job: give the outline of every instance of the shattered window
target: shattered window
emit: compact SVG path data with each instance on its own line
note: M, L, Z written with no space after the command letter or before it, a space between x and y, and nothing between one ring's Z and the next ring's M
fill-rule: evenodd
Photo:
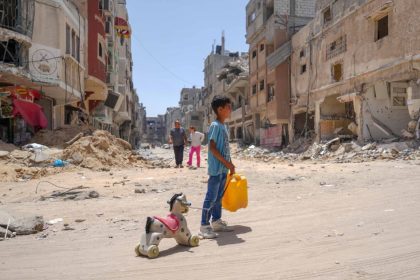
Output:
M328 60L332 58L335 57L340 54L345 52L347 49L346 39L346 35L344 35L332 42L327 46L326 57L327 61Z
M392 87L392 106L397 107L403 107L407 106L407 88L403 87Z
M407 106L406 99L404 96L393 96L393 101L392 99L393 105L394 106Z
M4 28L12 30L31 37L33 29L33 23L35 7L34 0L0 0L0 26Z
M14 64L17 66L24 66L24 61L27 60L28 53L28 49L25 47L20 43L12 39L5 41L0 41L0 62Z

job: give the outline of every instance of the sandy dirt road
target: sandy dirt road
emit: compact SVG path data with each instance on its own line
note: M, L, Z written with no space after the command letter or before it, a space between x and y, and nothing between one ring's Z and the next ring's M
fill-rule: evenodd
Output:
M73 201L51 200L39 201L40 196L49 194L57 188L42 182L36 195L35 188L39 180L17 183L0 183L0 209L5 209L42 214L45 220L63 218L74 230L64 232L62 222L51 226L43 232L0 242L0 279L244 279L318 279L322 280L339 279L420 279L420 163L416 161L385 161L351 164L305 162L273 164L248 161L236 161L237 170L249 179L249 208L233 213L224 211L224 217L233 228L234 232L222 233L216 240L202 240L198 248L177 247L174 240L165 239L160 244L161 256L152 260L135 256L134 248L144 227L144 218L149 215L165 215L168 210L166 202L174 192L183 191L196 208L201 206L206 187L206 167L195 170L183 169L131 169L96 172L85 170L55 175L43 179L65 187L83 185L97 190L101 196L96 199ZM191 210L187 217L190 228L195 233L199 228L200 210ZM169 157L172 151L156 149L159 154ZM147 193L134 193L134 188L144 188ZM76 223L75 219L86 219L81 223ZM130 180L121 185L117 183L122 180ZM47 233L46 239L37 239Z

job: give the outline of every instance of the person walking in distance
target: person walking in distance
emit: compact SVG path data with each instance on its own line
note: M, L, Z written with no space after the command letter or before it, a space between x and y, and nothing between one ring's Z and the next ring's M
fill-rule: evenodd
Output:
M169 144L173 144L173 146L175 157L176 164L175 168L183 168L182 162L183 162L184 145L186 145L187 141L186 133L185 132L184 128L181 127L180 122L181 121L177 120L175 122L175 127L171 129L169 139Z
M197 129L193 126L191 126L190 129L191 142L191 146L189 156L189 160L187 163L187 164L190 168L192 165L193 154L196 153L197 162L197 166L199 169L200 165L200 157L201 143L204 139L204 134L195 130Z

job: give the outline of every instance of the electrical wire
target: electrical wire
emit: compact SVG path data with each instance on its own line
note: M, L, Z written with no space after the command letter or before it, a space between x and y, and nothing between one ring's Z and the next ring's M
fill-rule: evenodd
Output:
M132 38L136 40L140 47L163 69L173 76L175 78L185 83L190 86L193 86L194 84L184 79L175 73L158 60L141 42L139 39L132 34L131 33Z

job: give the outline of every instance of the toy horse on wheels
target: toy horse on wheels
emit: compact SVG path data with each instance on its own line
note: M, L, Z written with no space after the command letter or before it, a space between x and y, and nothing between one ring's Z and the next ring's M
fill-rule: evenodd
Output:
M137 256L143 255L152 258L156 258L159 254L159 250L158 245L163 238L175 238L178 244L188 246L195 247L199 245L199 237L196 235L192 235L187 226L187 222L183 214L187 213L191 204L187 199L185 195L181 193L175 195L167 202L170 206L170 213L165 217L147 217L145 229L145 233L142 234L140 242L135 248Z

